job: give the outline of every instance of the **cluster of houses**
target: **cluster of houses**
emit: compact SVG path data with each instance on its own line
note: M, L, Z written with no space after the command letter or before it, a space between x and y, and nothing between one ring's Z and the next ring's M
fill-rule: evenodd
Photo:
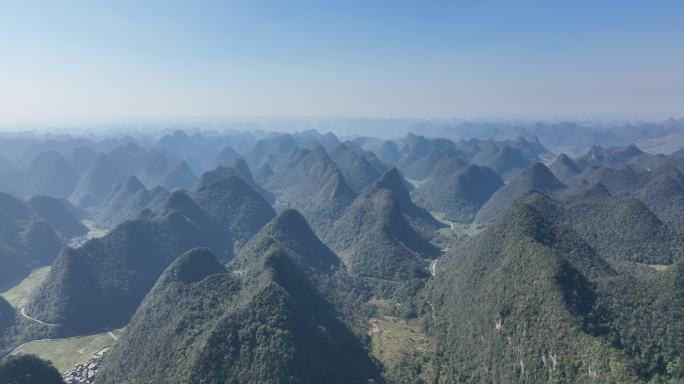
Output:
M72 369L63 374L63 379L66 384L92 384L99 369L101 361L104 355L111 349L107 347L94 354L88 362L75 364Z

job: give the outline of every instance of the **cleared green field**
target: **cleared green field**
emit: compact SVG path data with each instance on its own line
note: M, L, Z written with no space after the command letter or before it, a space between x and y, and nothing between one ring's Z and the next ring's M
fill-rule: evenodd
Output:
M73 367L74 364L88 361L97 352L104 348L113 346L116 342L114 337L118 338L121 334L121 330L112 331L113 337L107 332L93 335L74 337L70 338L38 341L29 343L25 345L15 352L15 354L34 354L44 359L51 361L56 368L61 372L65 372Z
M4 298L16 309L21 309L26 305L31 294L35 288L39 286L46 277L50 270L49 266L32 271L32 273L17 285L10 289L0 294Z
M392 366L397 363L402 354L417 352L422 353L429 351L429 340L421 331L420 325L418 321L406 321L397 317L383 316L380 318L371 318L369 322L369 333L371 337L371 353L386 366Z

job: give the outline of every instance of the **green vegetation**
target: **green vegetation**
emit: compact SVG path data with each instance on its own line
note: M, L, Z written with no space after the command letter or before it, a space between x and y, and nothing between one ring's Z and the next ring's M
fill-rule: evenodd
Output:
M551 225L532 207L516 203L507 213L481 235L448 252L440 262L440 272L429 287L436 317L431 331L437 343L438 363L438 382L582 382L596 380L603 382L632 382L636 377L626 359L606 342L585 332L593 321L592 309L596 300L596 292L586 276L612 276L611 269L572 233Z
M445 219L460 222L471 222L480 207L504 184L495 172L489 168L472 165L468 166L458 158L444 158L430 177L413 194L417 202L422 206L428 209L443 212Z
M620 277L603 281L599 285L600 298L597 304L598 311L603 315L603 320L609 329L602 335L616 347L621 349L632 361L640 377L657 383L665 381L680 382L684 379L684 289L684 266L681 262L652 276L638 277Z
M124 222L102 238L92 239L77 249L66 248L60 253L44 283L39 287L26 309L31 315L45 322L62 325L63 332L72 333L90 332L106 327L116 327L126 324L142 300L164 269L182 252L197 246L208 246L225 259L231 259L235 248L240 246L275 215L272 208L262 197L238 177L229 177L190 193L183 191L177 191L171 194L156 208L156 212L148 211L145 219Z
M619 168L615 168L603 166L592 168L587 168L578 179L588 182L590 184L600 183L604 185L613 196L623 197L635 192L645 186L649 177L645 174L636 170L630 166L624 166Z
M47 196L42 196L33 196L28 202L28 204L35 215L52 225L55 230L65 238L71 238L81 236L86 233L87 229L74 215L71 211L72 207L68 207L69 203L65 200L62 200Z
M388 381L394 383L427 383L434 374L434 368L431 363L432 347L428 336L423 333L420 321L415 319L407 320L398 317L386 316L369 319L369 329L371 353L385 368L384 374Z
M662 175L655 178L640 191L638 192L637 197L642 202L654 213L660 218L665 221L678 222L684 222L684 186L671 177L666 175Z
M399 199L395 195L392 190L374 186L358 197L335 224L325 240L342 255L346 255L345 262L352 274L391 281L404 281L408 279L423 278L427 277L427 264L423 259L436 256L439 251L416 231L408 222Z
M50 266L37 269L33 271L23 280L17 285L4 292L0 293L1 296L5 298L15 309L19 310L27 304L31 295L36 288L43 282L50 270Z
M97 156L80 179L71 197L71 201L80 208L88 208L98 205L112 190L116 185L122 181L125 175L122 175L110 156L104 153Z
M633 144L629 144L628 146L622 147L614 147L606 148L595 145L588 150L586 154L577 159L577 163L582 167L597 166L620 166L631 159L644 154L644 153Z
M584 181L580 181L562 193L561 194L560 199L567 203L586 202L606 202L612 199L613 197L605 186L600 182L592 184Z
M334 135L301 134L248 137L240 150L246 161L221 138L208 145L199 134L190 137L179 131L163 137L151 152L129 141L93 162L76 195L84 205L104 199L85 223L120 223L105 235L92 228L82 247L67 247L52 261L67 233L83 235L76 208L59 199L38 196L27 202L0 193L0 276L14 277L0 298L0 357L19 347L16 356L0 363L0 384L5 365L43 367L41 360L18 360L34 354L64 371L105 347L113 346L97 379L101 384L176 382L223 383L360 383L435 384L461 382L502 383L684 383L684 227L680 211L684 205L684 176L677 168L684 156L647 155L634 148L596 148L575 161L561 154L549 169L540 163L521 169L547 154L539 142L522 139L452 141L411 135L385 144L363 136L341 144ZM164 180L169 186L188 185L199 171L222 165L201 175L191 190L148 189L133 175L104 197L96 181L103 177L101 170L115 166L120 174L146 175L145 182ZM274 195L254 182L247 161L278 195L278 216L270 204ZM380 163L370 147L414 179L414 192L398 169ZM40 160L59 163L59 157L49 153ZM99 332L128 325L122 333ZM93 156L85 151L82 167ZM179 165L172 170L166 158Z
M186 161L181 161L169 169L167 173L161 176L157 184L169 190L180 189L189 189L195 184L197 177L192 171Z
M4 384L59 384L63 383L61 376L57 370L50 363L32 355L19 355L0 360L0 382Z
M199 189L227 177L234 176L239 177L262 196L268 203L273 203L275 199L274 195L256 183L250 170L245 161L240 157L238 157L229 161L223 161L224 166L220 166L213 170L203 173L198 179L193 189Z
M302 148L284 167L269 180L267 187L275 192L279 200L286 201L289 207L299 210L307 219L314 230L319 231L341 215L345 208L349 205L356 195L346 182L339 168L320 145L312 150Z
M353 191L360 194L365 188L379 178L382 173L377 169L363 156L353 151L346 144L340 143L330 150L329 154L331 158L339 168L345 180Z
M121 330L116 330L111 332L114 337L108 332L98 334L59 339L42 340L29 343L23 346L14 353L17 355L30 354L35 355L45 360L50 361L59 372L65 372L73 367L74 364L87 361L96 353L105 348L114 346L117 341L115 338L121 337Z
M541 163L535 163L534 165L523 170L521 174L506 185L495 192L487 202L481 207L476 216L475 221L479 223L485 223L493 221L505 212L508 207L518 198L530 190L535 190L549 194L553 194L561 191L566 187Z
M35 268L48 265L52 262L63 245L63 241L57 234L49 223L39 218L28 204L8 194L0 193L0 290L5 290L18 283Z
M486 166L492 169L504 179L507 180L518 171L531 165L534 160L524 155L520 149L506 145L502 146L498 147L495 153L484 156L480 154L479 158L474 159L476 163Z
M684 238L680 230L661 221L641 202L633 198L620 199L612 201L581 201L564 205L556 203L539 193L526 194L525 200L537 208L549 220L573 229L604 258L616 264L616 269L626 262L632 262L654 264L669 264L681 258L680 250L684 243Z
M131 176L123 182L117 184L111 192L94 211L93 220L99 226L106 228L110 228L115 226L124 221L134 219L153 198L152 194L142 183L136 176ZM97 231L91 230L88 234L88 238L98 237ZM93 228L91 223L88 228Z
M266 166L273 171L278 171L283 167L298 153L300 149L290 134L285 134L270 138L260 139L249 152L245 155L245 159L251 169L261 170Z
M222 270L209 251L198 249L186 253L167 269L135 315L120 342L109 354L98 377L98 383L114 383L153 382L301 383L318 382L341 383L361 383L371 379L382 382L372 362L356 338L335 317L333 308L323 299L304 274L278 246L274 245L263 258L240 276Z
M582 170L576 163L565 154L561 153L554 161L549 167L549 170L561 181L567 185L571 185L575 180L578 175L581 174Z
M70 196L74 190L79 180L80 176L70 165L64 157L56 151L50 150L39 154L34 158L26 172L26 182L22 189L26 196L41 195L46 195L61 198L65 198Z

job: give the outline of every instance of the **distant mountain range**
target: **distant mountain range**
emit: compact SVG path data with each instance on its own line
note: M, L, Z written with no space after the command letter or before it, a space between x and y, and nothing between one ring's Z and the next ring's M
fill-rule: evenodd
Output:
M30 340L71 338L80 343L98 333L124 328L104 353L95 383L678 383L684 380L684 149L651 154L639 146L641 140L676 134L682 122L597 129L563 122L552 129L576 129L576 137L559 130L554 137L549 124L426 125L420 135L398 128L391 137L341 137L312 130L291 133L170 130L155 136L113 136L100 140L35 135L0 137L0 382L8 376L53 379L57 376L49 362L21 354ZM491 132L489 136L456 136L456 133ZM18 356L3 357L19 347Z

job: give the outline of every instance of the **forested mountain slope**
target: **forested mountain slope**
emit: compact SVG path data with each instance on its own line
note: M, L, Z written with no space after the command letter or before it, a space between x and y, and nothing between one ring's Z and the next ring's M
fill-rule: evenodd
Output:
M366 382L371 379L382 382L376 369L358 341L335 317L329 303L325 301L284 251L276 243L266 251L261 262L239 275L231 274L222 268L207 249L195 249L178 258L164 273L138 310L121 341L108 358L97 380L101 383L120 383L173 381L177 382L268 383L307 383L318 382L345 383Z

